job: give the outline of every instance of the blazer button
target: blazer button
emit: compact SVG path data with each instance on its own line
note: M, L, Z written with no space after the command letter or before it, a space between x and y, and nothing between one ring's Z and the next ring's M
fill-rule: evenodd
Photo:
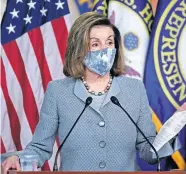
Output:
M104 127L105 126L105 122L104 121L100 121L99 124L100 127Z
M106 142L104 141L100 141L99 145L102 149L103 148L106 146Z
M105 168L106 167L106 163L103 161L99 163L99 167L101 168Z

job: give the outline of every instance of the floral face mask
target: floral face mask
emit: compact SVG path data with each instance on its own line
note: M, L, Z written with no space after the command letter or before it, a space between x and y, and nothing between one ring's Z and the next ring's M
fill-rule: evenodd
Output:
M102 76L106 75L111 69L113 65L115 57L116 51L116 49L114 48L105 48L105 49L94 51L89 51L87 55L84 60L84 64L88 70L89 69L92 73L93 72Z

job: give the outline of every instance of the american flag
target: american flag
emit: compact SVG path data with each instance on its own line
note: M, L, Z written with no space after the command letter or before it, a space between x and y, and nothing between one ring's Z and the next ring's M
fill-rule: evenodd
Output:
M24 149L27 144L31 141L34 131L39 119L39 114L47 84L52 80L63 78L63 65L67 39L69 29L71 25L70 16L67 0L8 0L5 12L2 20L1 31L1 81L1 153L17 151ZM51 159L44 165L44 169L48 170L52 168L55 154L58 146L56 141Z

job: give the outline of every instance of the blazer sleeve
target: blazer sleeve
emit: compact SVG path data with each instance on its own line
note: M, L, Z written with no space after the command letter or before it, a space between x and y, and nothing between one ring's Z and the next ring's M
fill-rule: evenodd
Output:
M53 83L50 82L48 86L45 94L44 99L40 113L40 117L39 122L37 126L32 140L26 147L22 152L22 153L18 155L20 158L25 154L33 154L38 155L39 159L38 160L38 167L41 167L44 163L47 160L51 157L55 140L56 132L57 134L58 124L58 119L57 108L56 99L53 87Z
M153 143L156 133L155 127L152 121L152 115L149 104L145 88L142 82L140 81L139 80L140 98L140 105L139 118L137 124L142 131L146 136L151 143ZM153 159L152 156L152 152L150 152L150 148L152 148L138 130L137 132L137 136L136 147L139 151L139 154L140 158L150 164L155 164L157 161L157 159Z

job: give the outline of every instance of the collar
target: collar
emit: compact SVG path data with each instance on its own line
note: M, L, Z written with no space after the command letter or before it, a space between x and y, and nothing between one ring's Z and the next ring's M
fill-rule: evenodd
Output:
M86 101L87 97L91 96L88 92L84 85L80 79L77 79L75 83L74 90L74 94L80 99L84 102ZM110 99L111 96L115 96L119 93L120 93L121 90L119 85L117 77L114 77L112 83L111 87L107 93L107 94L104 100L102 107L104 107L107 103L111 102ZM100 111L97 107L97 104L96 106L94 99L90 105L91 109L92 108L101 115L102 115Z

